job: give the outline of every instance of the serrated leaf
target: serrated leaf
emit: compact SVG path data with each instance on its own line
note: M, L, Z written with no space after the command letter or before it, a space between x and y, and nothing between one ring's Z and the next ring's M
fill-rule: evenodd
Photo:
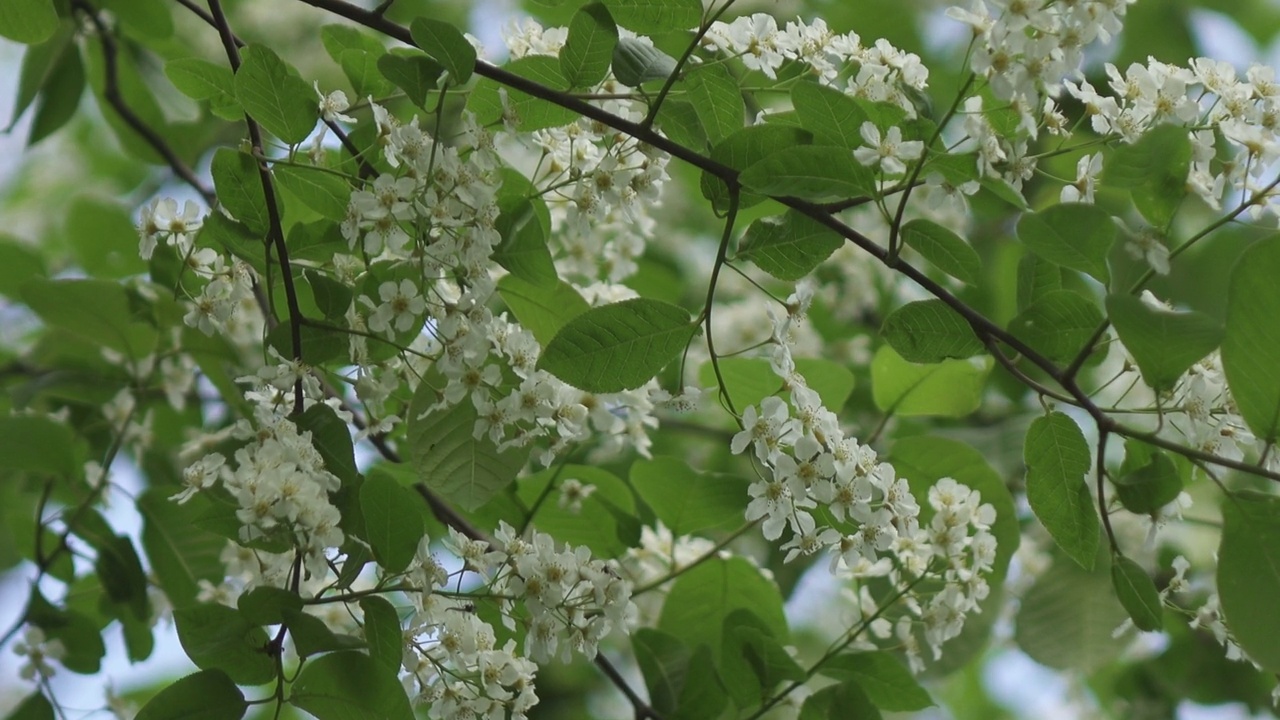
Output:
M206 670L222 670L237 684L256 685L270 682L276 677L275 664L267 652L268 638L263 628L250 624L237 609L214 603L203 603L174 611L174 618L179 639L189 658L199 667Z
M933 364L917 364L906 361L891 346L885 345L876 352L871 368L873 398L877 408L902 416L964 417L980 407L983 387L993 364L990 357L946 360Z
M1154 583L1144 569L1128 557L1118 556L1113 559L1111 570L1112 584L1118 599L1138 629L1145 631L1158 631L1163 629L1163 610L1161 601Z
M638 87L647 82L664 79L671 75L677 67L676 60L652 45L635 38L621 38L613 48L611 64L614 75L618 82L629 87Z
M696 534L710 530L728 530L742 522L742 506L746 495L747 483L741 478L727 474L696 471L679 458L658 456L651 459L641 459L632 464L629 477L631 485L653 512L676 536Z
M1222 341L1224 332L1222 326L1210 316L1196 312L1174 312L1156 308L1131 295L1109 295L1106 302L1109 318L1127 349L1134 356L1145 382L1157 391L1170 390L1187 369L1216 349Z
M211 165L211 171L220 204L254 234L265 237L270 224L264 191L256 160L246 153L223 147L215 152Z
M727 615L724 620L721 660L722 679L730 697L739 708L750 708L759 704L765 692L784 681L803 681L807 677L805 672L774 637L765 623L747 608L738 608Z
M465 84L474 72L477 56L475 49L459 30L450 23L423 17L414 18L410 26L410 32L415 44L442 64L449 74L449 85L456 86Z
M1105 285L1110 281L1110 273L1106 260L1118 230L1111 214L1096 205L1081 203L1061 203L1038 212L1023 214L1017 225L1018 237L1032 252L1049 261L1065 267L1087 273Z
M1075 422L1062 413L1054 412L1033 421L1027 433L1023 456L1028 467L1027 482L1027 497L1032 510L1058 545L1085 570L1092 569L1097 554L1100 526L1096 510L1084 476L1090 470L1091 458L1087 442Z
M390 602L379 596L371 596L360 599L359 603L364 619L363 631L368 644L370 656L390 672L397 672L401 666L404 648L404 640L398 614Z
M388 80L405 92L411 101L420 108L425 108L428 93L436 88L440 76L444 71L444 66L425 54L418 52L404 53L393 51L378 58L377 67Z
M710 142L716 143L744 126L745 106L741 91L737 83L724 65L713 64L698 68L684 76L684 84L690 101Z
M617 24L641 34L649 34L694 28L698 26L702 17L702 4L697 0L603 0Z
M529 453L529 448L512 448L499 452L496 445L487 434L478 439L473 436L477 415L470 401L466 400L456 407L426 411L434 402L433 392L427 384L422 382L412 404L407 433L411 456L419 477L426 486L443 497L457 503L467 510L475 510L513 482Z
M949 358L967 358L982 353L986 346L977 338L968 322L942 300L932 299L909 303L895 310L886 318L882 331L888 343L907 361L917 363L936 363Z
M547 345L538 361L538 368L549 372L570 385L589 392L606 393L638 388L652 378L684 350L697 328L683 308L656 300L637 298L593 308L567 322Z
M281 141L293 145L305 139L315 126L318 116L318 102L313 90L282 60L268 47L250 44L243 52L243 61L235 76L235 88L236 98L247 113Z
M1116 495L1124 507L1131 512L1143 514L1153 514L1178 497L1183 488L1182 476L1173 460L1164 452L1148 448L1135 440L1125 440L1126 458L1120 473L1114 480ZM1149 453L1144 460L1131 462L1136 449L1138 453Z
M1058 362L1067 362L1072 360L1092 337L1094 332L1104 319L1096 304L1078 293L1068 290L1054 290L1046 293L1036 300L1009 323L1009 332L1049 359Z
M1019 260L1017 271L1017 306L1020 312L1024 311L1046 294L1063 289L1063 270L1060 266L1043 259L1032 253L1026 253Z
M877 708L888 711L901 712L920 710L935 705L929 694L915 679L907 668L889 653L880 651L837 655L819 669L822 674L844 681L855 681Z
M293 165L276 164L273 168L273 174L278 183L291 192L308 207L327 219L340 222L346 217L347 208L352 189L344 179L324 169Z
M802 128L784 125L763 124L745 127L713 146L711 158L733 170L742 171L777 151L811 143L813 135ZM728 208L729 190L722 180L704 171L701 177L700 186L703 196L713 202L716 210L723 211ZM739 207L741 210L764 201L762 196L744 192L740 198Z
M921 254L925 259L944 272L969 285L977 285L981 276L981 260L976 251L965 241L951 230L926 219L919 218L907 222L902 228L900 235L904 243Z
M548 287L529 282L509 274L498 281L497 290L517 320L534 335L535 339L544 346L551 341L563 326L574 318L590 310L590 306L572 286L561 280Z
M744 188L763 195L796 197L813 201L830 201L873 196L877 193L875 177L869 169L856 162L846 149L834 146L804 145L776 151L743 170L739 178Z
M775 583L764 577L754 564L741 557L726 558L714 557L692 568L678 578L666 598L657 628L680 638L690 647L709 646L718 661L723 643L723 621L734 609L744 608L750 610L760 618L775 637L785 643L788 638L787 622L783 613L781 597Z
M245 713L248 707L242 692L227 674L218 670L204 670L178 680L164 688L147 702L137 714L134 720L239 720Z
M1280 672L1280 616L1274 612L1274 598L1280 596L1280 497L1251 491L1242 491L1227 495L1222 505L1224 522L1221 543L1218 551L1217 586L1225 621L1236 641L1249 657L1269 672Z
M570 124L579 117L576 113L550 102L511 88L506 88L487 78L482 78L477 83L468 100L468 108L475 113L477 121L483 124L490 124L498 121L506 115L520 131L525 132ZM554 90L565 90L569 86L560 71L558 58L540 55L533 55L516 59L503 66L505 70Z
M364 517L366 538L372 547L375 557L386 572L393 574L402 572L414 557L420 540L424 532L422 516L415 505L419 500L392 478L379 474L366 478L360 489L360 506Z
M414 715L405 692L395 674L387 671L385 667L364 653L352 651L344 651L321 656L306 662L291 689L290 702L321 720L413 720Z
M1109 554L1102 552L1094 572L1085 571L1075 563L1058 560L1040 576L1023 597L1015 621L1015 638L1019 647L1036 661L1051 668L1086 673L1114 660L1130 642L1130 638L1113 636L1128 615L1115 597L1107 569Z
M1280 373L1276 373L1276 360L1280 355L1280 326L1274 319L1280 316L1280 284L1276 280L1280 275L1280 246L1273 242L1259 242L1242 254L1231 274L1227 290L1227 314L1221 352L1226 378L1241 415L1259 440L1270 442L1280 437Z
M617 28L607 8L599 2L591 2L580 8L570 20L567 37L559 55L561 71L571 87L591 87L602 81L608 73L614 49L618 41Z
M739 245L738 257L750 260L770 274L782 280L795 281L810 273L844 243L844 239L834 231L809 217L794 210L790 210L779 218L762 218L749 226Z
M792 88L791 99L803 127L812 132L819 143L841 147L848 152L865 144L859 130L863 122L868 120L867 115L853 98L836 89L813 82L799 82Z

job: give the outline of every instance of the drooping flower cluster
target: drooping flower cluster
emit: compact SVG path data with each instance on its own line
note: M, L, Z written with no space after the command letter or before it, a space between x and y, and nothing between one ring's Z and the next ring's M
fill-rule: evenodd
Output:
M600 641L615 628L623 628L634 607L630 601L631 586L611 564L592 558L588 548L557 547L551 536L536 532L527 538L503 522L492 543L471 539L454 530L444 545L464 562L456 581L462 583L465 576L482 586L467 596L441 592L451 578L431 553L429 540L424 538L405 578L418 589L408 595L416 611L408 620L404 665L406 687L418 701L430 704L430 718L453 718L502 716L521 717L538 701L534 689L535 663L558 658L567 661L575 653L594 658ZM513 639L498 649L493 627L479 617L472 599L497 599L503 622L510 629L522 624L526 632L522 655Z

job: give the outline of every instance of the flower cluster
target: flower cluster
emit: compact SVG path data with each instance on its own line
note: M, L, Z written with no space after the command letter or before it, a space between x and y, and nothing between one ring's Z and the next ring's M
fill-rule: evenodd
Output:
M623 628L634 609L630 599L631 586L611 564L592 558L587 548L557 548L551 536L536 532L527 538L503 522L492 543L469 538L452 529L445 546L464 562L456 581L466 575L483 586L465 596L439 592L451 577L431 553L430 541L424 538L406 577L417 589L409 595L415 609L405 630L406 646L403 665L409 694L430 705L429 716L439 718L506 716L521 717L538 701L534 691L535 663L557 658L568 661L574 652L594 658L600 641L615 628ZM473 601L488 597L497 601L505 626L513 629L519 624L525 628L524 656L517 654L514 640L498 649L493 628L478 616Z
M256 413L257 428L243 420L238 423L232 436L249 442L235 452L235 468L229 467L221 453L209 453L184 471L185 490L173 498L181 503L197 492L219 485L233 496L239 507L235 515L241 524L240 539L246 544L261 540L282 540L302 553L306 569L314 576L325 576L329 571L325 551L343 545L344 535L339 527L340 513L330 501L329 494L340 489L340 480L325 468L324 460L313 444L309 430L300 432L292 421L261 405Z

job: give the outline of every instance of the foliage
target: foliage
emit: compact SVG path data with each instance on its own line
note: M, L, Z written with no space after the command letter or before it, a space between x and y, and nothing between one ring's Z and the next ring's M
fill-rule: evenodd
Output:
M499 21L424 0L388 0L372 10L343 0L4 0L0 34L24 47L11 130L25 129L30 150L0 202L8 222L0 249L0 570L32 579L18 620L0 642L25 658L14 718L65 717L55 672L86 674L151 657L169 624L195 670L107 700L111 713L142 718L508 718L582 716L590 702L638 718L873 717L934 707L995 708L977 680L986 660L1013 648L1076 679L1091 716L1171 715L1181 702L1268 704L1279 668L1280 498L1279 256L1271 230L1280 214L1280 88L1273 69L1192 57L1190 4L978 0L964 8L881 1L756 6L745 0L529 0L495 49L469 35ZM1262 42L1280 30L1280 11L1248 1L1204 5L1232 13ZM142 528L129 532L120 506L136 508ZM928 12L952 29L924 33Z

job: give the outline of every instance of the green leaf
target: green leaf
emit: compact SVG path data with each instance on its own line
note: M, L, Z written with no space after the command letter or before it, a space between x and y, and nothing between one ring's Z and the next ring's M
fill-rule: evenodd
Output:
M541 286L551 286L559 280L547 241L551 228L550 214L545 202L539 196L540 191L522 175L514 171L506 171L502 173L503 183L497 199L500 214L494 226L503 240L494 248L491 258L520 279Z
M58 16L52 0L7 0L0 4L0 35L22 44L32 45L43 42L53 35L59 24Z
M322 720L413 720L414 716L407 695L394 673L387 672L386 667L362 652L346 651L322 656L306 663L291 689L290 700L292 704Z
M361 648L365 647L364 642L352 636L334 633L323 620L301 610L285 607L282 611L284 621L297 654L304 658L323 653Z
M146 273L147 265L138 254L138 232L127 210L116 202L82 195L73 200L67 211L65 233L77 261L88 274L99 279L115 279Z
M28 146L34 145L66 125L76 114L86 83L86 77L78 46L70 45L59 57L42 89L30 130L27 142Z
M477 58L475 49L459 30L449 23L419 16L413 20L410 26L410 30L414 43L442 64L449 74L449 85L456 86L465 84L473 74Z
M75 477L80 471L75 450L75 439L69 426L42 415L12 415L0 418L0 468L48 474L68 478Z
M1100 526L1096 510L1084 477L1091 467L1091 457L1087 443L1080 429L1070 417L1058 412L1054 412L1033 421L1027 433L1023 456L1028 467L1027 482L1027 497L1032 510L1058 545L1085 570L1092 569L1097 554Z
M149 700L135 716L135 720L238 720L247 712L248 705L241 691L233 680L223 671L209 669L187 676L167 686Z
M178 90L192 99L209 101L211 111L220 118L232 120L244 114L236 97L235 78L230 68L198 58L177 58L166 63L164 70L166 75Z
M787 641L788 631L780 594L775 584L764 577L754 564L741 557L728 558L714 557L690 569L678 578L666 598L658 624L658 629L682 639L686 645L696 649L700 644L709 646L719 662L723 641L723 621L733 610L744 608L752 611L764 622L773 636L783 642Z
M621 38L613 48L611 62L613 73L620 84L630 87L638 87L647 82L666 79L676 70L677 60L651 45L637 38Z
M267 250L265 244L265 235L255 233L243 224L226 216L219 212L213 212L206 217L197 236L197 244L222 249L246 262L257 271L265 275L266 266L264 260Z
M337 416L335 409L323 404L316 404L306 410L302 415L295 418L298 430L312 433L311 442L324 460L326 469L345 484L352 483L359 474L354 456L354 449L348 425Z
M360 599L359 603L364 619L363 631L368 644L370 656L388 671L392 673L398 672L401 666L404 647L404 640L398 614L390 602L380 596L368 596Z
M445 68L429 56L420 52L403 49L396 49L378 58L377 67L385 77L404 92L414 104L425 109L428 93L438 87L438 81Z
M47 277L47 271L43 257L30 245L8 235L0 233L0 294L12 299L20 299L20 287L28 280Z
M902 228L900 235L905 244L918 252L928 261L945 273L970 285L977 285L981 277L981 260L976 251L964 240L949 229L926 219L915 219L906 223Z
M225 570L219 556L226 545L225 539L196 525L202 506L200 497L181 505L168 499L172 489L154 487L147 490L138 500L138 508L143 517L142 544L150 564L166 596L175 608L183 608L195 602L201 580L217 583L225 578Z
M506 88L487 78L482 78L477 83L468 100L468 108L475 113L477 121L482 124L491 124L503 119L505 113L520 131L527 132L570 124L579 117L576 113L550 102L511 88ZM569 86L560 71L558 58L541 55L534 55L512 60L503 69L554 90L565 90ZM502 98L505 93L505 105Z
M276 164L273 168L273 175L279 184L291 192L308 207L327 219L340 222L346 217L347 208L352 189L344 179L324 169L293 165Z
M700 67L686 75L684 80L689 99L710 142L717 143L744 126L745 106L739 85L724 65L713 64Z
M101 7L115 15L119 21L139 35L152 39L168 39L173 33L173 21L169 4L163 0L102 0Z
M1060 266L1045 260L1032 253L1026 253L1020 258L1017 269L1017 287L1016 291L1017 307L1020 312L1024 311L1037 301L1049 293L1063 289L1063 270Z
M1105 185L1129 190L1137 208L1148 222L1157 227L1166 226L1187 194L1186 181L1190 171L1193 153L1188 128L1167 124L1162 124L1150 130L1132 144L1121 144L1106 155L1102 179Z
M188 656L200 669L224 671L236 684L259 685L275 680L275 664L267 652L269 638L261 627L250 624L240 612L227 606L214 603L202 603L174 611L174 619L180 641Z
M1224 332L1222 326L1210 316L1196 312L1176 312L1155 308L1132 295L1109 295L1106 302L1109 318L1125 346L1136 360L1145 382L1157 391L1171 390L1179 378L1193 365L1218 347L1222 340Z
M930 695L915 679L907 668L889 653L881 651L837 655L819 669L821 674L846 682L855 681L875 706L883 710L898 712L916 711L935 705Z
M860 127L868 118L864 111L853 98L836 89L813 82L797 82L791 92L791 99L803 127L812 132L819 143L841 147L848 152L865 144L860 134Z
M358 97L382 97L391 93L395 86L379 71L379 60L386 52L369 52L357 49L346 49L340 55L339 64Z
M1123 556L1116 556L1113 560L1111 571L1112 585L1119 600L1139 630L1148 631L1158 631L1163 629L1163 610L1161 601L1154 583L1144 569L1130 558Z
M365 521L366 538L372 547L375 557L386 572L392 574L402 572L414 558L418 544L424 533L423 518L416 505L421 501L392 478L378 474L366 478L360 489L360 505Z
M266 237L270 225L267 205L257 162L253 157L246 153L223 147L215 152L211 165L211 171L220 204L255 235Z
M1110 281L1107 258L1117 232L1117 227L1110 213L1093 204L1075 203L1061 203L1037 212L1023 214L1017 225L1018 236L1031 251L1044 259L1064 267L1087 273L1105 285Z
M561 280L549 287L540 286L513 275L506 275L497 282L498 292L517 320L534 335L535 339L544 346L552 340L564 325L574 318L590 310L590 306L572 286Z
M55 720L55 714L53 706L43 694L37 690L27 697L6 716L6 720Z
M604 80L609 70L614 49L618 41L617 28L607 8L598 2L591 2L581 7L570 20L567 37L559 55L561 72L568 82L570 87L589 88Z
M871 370L873 398L877 408L901 416L923 416L964 417L980 407L983 388L992 366L990 357L945 360L934 364L917 364L906 361L890 346L885 345L878 350L872 361Z
M517 496L525 507L537 509L531 518L532 526L555 537L558 541L575 546L584 545L591 549L594 557L612 558L624 555L629 548L623 537L628 530L625 518L629 516L638 530L639 521L635 519L635 503L631 488L621 479L612 473L594 466L567 464L558 469L552 468L520 479ZM570 479L595 488L577 510L559 505L563 494L558 488ZM557 489L548 491L548 484L557 480Z
M773 217L763 218L752 223L740 241L737 257L750 260L762 269L781 280L795 281L810 273L844 243L844 239L834 231L809 217L794 210L788 210L780 219Z
M731 699L740 709L758 706L767 692L783 681L803 681L807 677L805 672L772 635L765 623L747 608L738 608L727 615L724 620L721 660L722 679Z
M728 702L708 646L702 645L692 652L678 637L650 628L640 628L631 635L632 647L649 693L650 702L662 717L674 720L696 720L719 717Z
M702 4L697 0L603 0L617 24L643 35L689 29L698 27L702 18Z
M235 76L235 91L237 99L247 113L267 130L287 144L294 145L305 139L312 132L318 118L318 102L313 89L304 82L291 67L265 46L251 45L243 50L243 62Z
M130 298L123 286L113 281L80 279L53 280L35 279L24 284L21 291L23 301L48 325L61 328L86 340L114 350L134 359L146 357L155 347L157 333L154 327L134 319Z
M1276 373L1276 360L1280 355L1280 326L1274 319L1280 316L1280 284L1276 280L1280 275L1280 246L1273 242L1259 242L1244 252L1233 269L1227 291L1227 312L1221 353L1227 382L1241 414L1259 441L1271 442L1280 437L1280 373Z
M844 720L855 717L859 720L880 720L882 716L878 708L873 704L858 684L853 681L847 681L840 684L825 687L806 698L799 715L799 720Z
M1070 362L1092 337L1094 332L1104 319L1096 304L1083 296L1070 290L1055 290L1044 294L1014 318L1009 324L1009 330L1013 335L1050 360L1060 362Z
M23 55L17 82L17 93L13 103L12 116L4 132L11 132L27 109L49 83L56 67L67 53L79 52L78 46L73 42L73 28L69 23L58 28L52 36L42 42L29 44Z
M477 414L469 399L451 408L427 410L435 402L434 393L427 383L421 383L410 407L407 435L410 456L422 482L433 491L469 510L475 510L513 482L528 456L529 448L510 448L499 452L496 445L486 433L478 440L473 435Z
M1253 491L1242 491L1228 494L1222 505L1224 524L1218 553L1217 584L1223 614L1235 640L1250 658L1269 672L1280 672L1280 617L1274 611L1274 598L1280 596L1280 497Z
M658 456L651 459L639 459L631 465L629 477L631 485L656 516L677 536L690 535L711 530L729 530L742 523L742 509L746 494L747 483L741 478L727 474L698 472L679 458Z
M592 393L620 392L642 386L682 352L697 329L685 309L661 301L637 298L590 309L566 323L544 349L537 366L571 385Z
M734 133L713 147L710 158L733 170L741 171L778 151L812 143L812 134L802 128L785 125L764 124L746 127ZM704 171L701 177L700 186L703 196L712 201L716 210L723 211L728 209L729 190L722 180ZM749 207L763 201L764 197L745 192L740 199L739 209Z
M277 625L285 623L285 610L302 611L303 599L297 594L286 589L269 586L259 586L237 598L237 608L243 615L247 622L254 625Z
M693 104L685 100L668 98L661 107L656 119L656 125L670 140L689 148L704 152L708 147L709 141Z
M95 571L110 602L126 606L136 620L148 620L150 615L150 605L147 594L147 579L134 546L128 537L119 534L110 536L108 541L97 548L98 554L94 564Z
M386 52L385 46L379 38L356 27L349 25L330 24L320 28L321 41L327 53L334 62L340 64L343 53L350 50L355 50L377 56Z
M846 149L834 146L814 145L804 145L776 151L743 170L739 178L744 188L762 195L796 197L813 201L831 201L874 196L876 192L875 177L869 169L856 162Z
M1039 577L1023 597L1015 621L1015 638L1018 646L1034 660L1051 668L1087 673L1115 660L1131 642L1127 637L1114 637L1114 631L1129 617L1115 597L1108 569L1110 555L1105 550L1099 554L1094 572L1085 571L1074 563L1058 560Z
M1125 440L1126 457L1120 473L1114 480L1115 493L1124 507L1131 512L1142 514L1152 514L1177 498L1183 488L1182 476L1173 460L1165 452L1146 447L1138 440ZM1137 459L1139 453L1143 456L1141 461Z
M932 299L908 303L892 312L886 319L882 331L888 343L907 361L917 363L936 363L949 358L967 358L982 353L986 346L977 338L968 322L942 300Z

